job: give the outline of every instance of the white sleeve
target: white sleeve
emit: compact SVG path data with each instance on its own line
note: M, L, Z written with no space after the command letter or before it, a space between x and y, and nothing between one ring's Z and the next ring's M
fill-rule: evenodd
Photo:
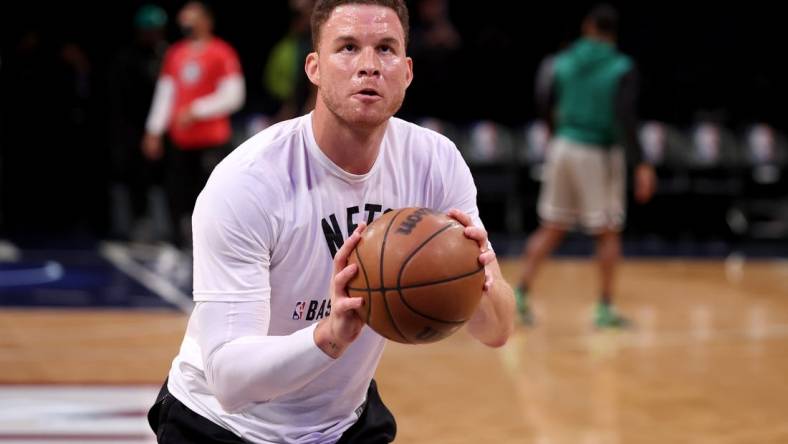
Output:
M477 195L477 190L470 169L457 148L453 143L448 142L451 146L448 152L448 160L440 162L443 182L442 187L444 191L443 200L439 210L444 213L454 208L458 209L469 215L474 226L485 227L480 217L476 199ZM493 249L492 244L488 241L488 248Z
M201 349L207 380L221 406L229 412L239 411L257 402L264 402L301 388L330 366L335 361L316 346L314 339L314 325L287 336L269 336L270 308L271 293L269 274L271 252L276 243L276 220L267 213L260 195L261 184L242 174L231 175L216 170L205 189L198 198L193 217L194 255L194 299L197 303L193 314L198 330L196 338Z
M159 78L157 82L151 107L146 122L146 132L156 135L160 135L164 133L169 122L174 98L174 81L170 76L164 75Z
M443 183L442 188L444 191L442 203L439 209L442 212L446 212L453 208L459 209L470 216L475 226L483 226L476 201L477 191L470 169L457 148L451 143L451 147L448 151L448 158L440 163Z
M245 98L245 82L242 74L234 73L221 78L215 91L208 95L196 99L192 104L192 111L196 117L203 119L232 114L240 109L243 105Z
M232 302L249 301L264 301L270 298L269 269L271 252L275 246L276 220L269 216L255 187L259 184L249 177L242 174L233 177L216 168L197 200L192 217L194 270L193 295L195 302L214 301Z
M335 361L316 346L313 336L317 323L287 336L267 336L270 314L270 303L266 302L198 302L193 313L199 329L197 340L201 348L207 381L218 401L226 412L240 412L256 403L265 402L299 389L314 379Z

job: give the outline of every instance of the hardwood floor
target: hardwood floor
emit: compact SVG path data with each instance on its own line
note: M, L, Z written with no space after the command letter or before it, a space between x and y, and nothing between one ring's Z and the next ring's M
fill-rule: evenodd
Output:
M506 347L489 350L461 332L442 342L422 347L389 343L377 375L381 395L399 421L398 443L446 443L622 444L635 443L788 443L788 261L748 262L741 267L718 261L669 260L629 261L620 268L617 306L634 321L634 329L617 332L599 332L592 329L591 316L596 294L596 272L592 262L580 260L549 261L534 286L532 300L537 322L533 328L519 327ZM186 320L185 315L166 311L4 309L0 311L0 384L160 384L180 343ZM517 265L510 261L503 263L504 275L513 280Z

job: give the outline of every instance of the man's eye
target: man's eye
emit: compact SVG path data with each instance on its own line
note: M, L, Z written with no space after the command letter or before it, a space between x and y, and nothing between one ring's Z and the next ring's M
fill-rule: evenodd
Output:
M351 52L355 50L355 45L351 44L347 44L342 47L343 52L344 51Z

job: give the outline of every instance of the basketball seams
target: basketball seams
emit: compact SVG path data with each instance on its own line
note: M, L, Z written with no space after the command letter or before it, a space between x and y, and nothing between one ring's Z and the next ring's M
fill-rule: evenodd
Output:
M358 250L359 245L358 244L354 251L360 268L361 268L366 284L368 296L367 301L367 320L369 320L371 315L372 295L372 290L370 289L370 285L366 269L364 265Z
M468 272L448 278L443 279L439 280L420 283L397 287L399 289L405 290L410 289L428 286L440 284L450 282L455 280L462 279L469 276L474 275L484 270L484 266L480 266L476 270Z
M403 293L403 289L414 288L433 285L450 282L472 276L484 269L481 266L476 270L446 279L421 284L411 285L404 287L400 284L404 270L408 264L418 253L424 247L430 242L441 234L447 231L451 228L458 225L456 221L451 221L433 233L413 250L402 263L397 276L397 283L395 288L402 303L406 307L412 312L419 316L432 321L448 324L463 324L468 320L453 321L436 318L425 314L414 308L408 302Z
M388 238L392 228L398 221L402 221L401 216L408 218L414 208L403 208L396 211L383 229L384 232L374 235L380 239L379 256L379 278L372 282L371 276L362 260L357 246L355 253L364 277L365 288L357 288L349 286L347 290L367 295L368 305L366 310L367 322L372 326L372 316L376 316L377 322L382 323L381 328L385 327L385 321L378 316L388 317L390 326L383 330L388 338L393 339L389 335L399 336L402 342L410 343L433 342L418 335L412 340L405 335L394 315L403 316L410 311L411 316L398 320L410 329L412 325L425 324L429 326L429 322L444 324L439 330L448 328L452 331L467 322L469 319L457 320L442 319L431 316L431 310L424 311L416 308L407 301L407 289L424 289L420 292L429 291L426 287L440 285L447 289L455 285L467 287L467 285L456 281L466 279L473 284L477 281L479 272L484 272L484 267L479 265L477 269L454 276L433 281L412 283L413 279L406 285L402 285L406 267L414 260L425 247L442 233L448 232L450 228L461 226L454 220L444 221L443 225L439 225L426 239L417 240L418 244L401 260L402 249L396 236L392 237L393 245L389 245ZM389 268L389 272L397 270L396 278L391 287L387 287L385 255L388 247L395 248L397 254L391 258L395 262ZM379 293L383 300L383 307L377 306L379 314L375 315L372 309L372 300L375 296L374 293ZM389 301L388 293L397 293L398 300ZM429 274L418 273L424 278L430 279ZM399 269L394 268L398 262L400 265ZM417 294L411 294L411 298L416 298ZM450 334L447 329L442 335ZM375 288L371 288L372 284L377 284ZM379 313L384 309L386 314ZM467 314L467 308L462 312ZM419 322L419 317L425 321ZM361 283L360 279L355 282ZM407 222L402 222L403 226ZM447 283L449 287L444 287Z
M401 302L410 310L414 313L424 318L437 322L449 324L462 324L468 321L468 319L457 321L445 320L427 315L413 308L407 301L402 292L403 289L416 288L420 287L436 285L470 277L483 270L483 266L481 268L473 272L451 278L445 280L432 282L427 284L423 284L406 287L398 287L397 290L399 294Z
M402 263L399 271L397 277L397 282L396 287L397 289L401 288L401 278L405 268L412 259L424 246L436 237L450 228L456 225L456 222L453 221L448 223L435 232L426 239L411 252ZM381 282L381 286L383 286L383 282Z
M369 289L374 292L393 291L400 289L405 290L428 286L445 283L470 276L484 270L484 266L480 266L478 269L463 274L440 280L421 283L397 287L381 287ZM368 291L364 288L348 287L349 290L356 291Z
M412 343L402 332L396 322L390 310L386 295L386 291L384 288L384 257L388 234L394 222L403 210L398 210L389 222L383 235L379 259L380 267L380 282L381 294L386 312L391 322L391 324L404 341L408 343Z

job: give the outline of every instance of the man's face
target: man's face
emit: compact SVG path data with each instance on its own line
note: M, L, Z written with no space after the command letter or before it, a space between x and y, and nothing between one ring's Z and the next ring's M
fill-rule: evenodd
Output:
M178 15L178 24L185 33L194 35L196 33L204 32L210 28L210 20L200 4L196 3L187 3L181 10Z
M380 125L397 112L403 101L406 90L412 79L412 60L405 56L405 43L404 32L396 12L390 8L374 5L349 4L337 7L323 25L320 33L317 52L308 55L306 69L311 81L319 87L319 98L333 114L347 123L363 127L374 127Z

